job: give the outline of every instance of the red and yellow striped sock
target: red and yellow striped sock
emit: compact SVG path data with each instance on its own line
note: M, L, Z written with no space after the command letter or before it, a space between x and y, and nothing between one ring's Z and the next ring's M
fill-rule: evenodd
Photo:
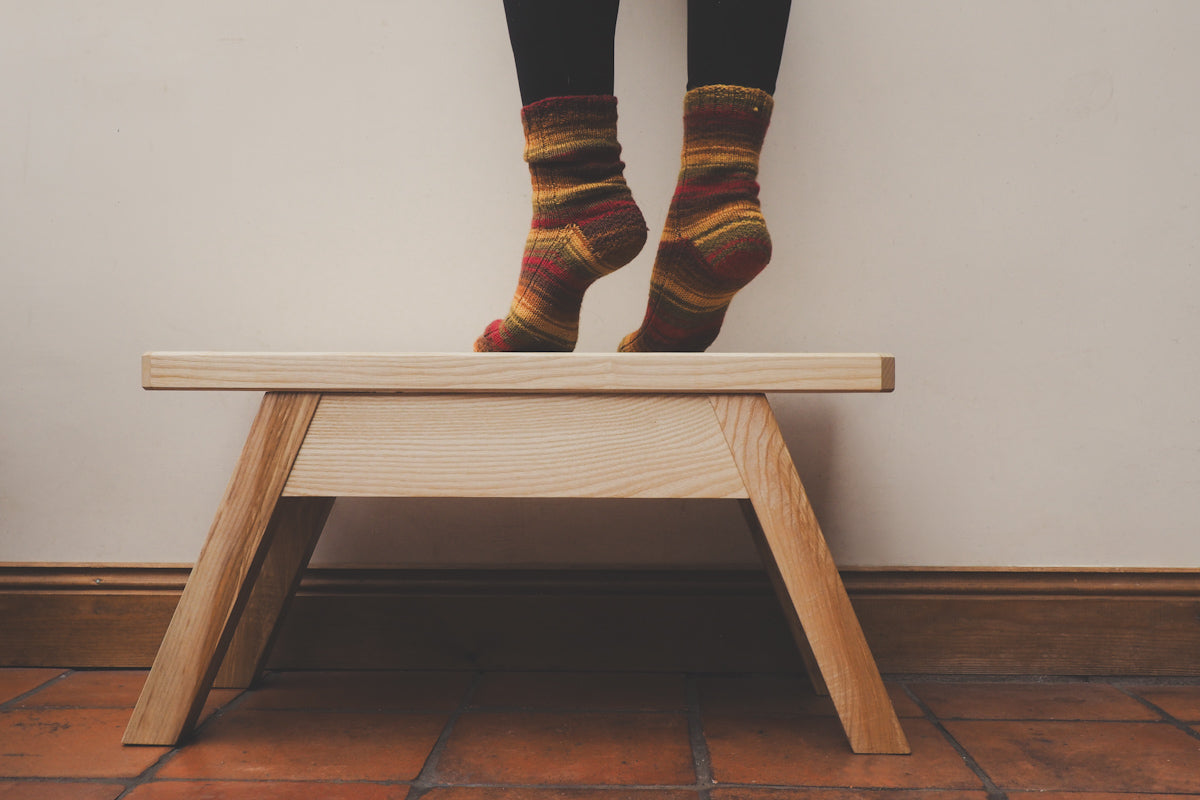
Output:
M577 339L580 309L584 293L592 282L630 262L646 243L646 224L625 182L616 131L616 98L609 96L573 96L544 99L521 109L526 138L525 159L529 165L533 188L533 218L524 253L518 287L507 317L493 321L475 343L475 351L573 351Z
M760 89L712 84L688 91L684 105L684 138L679 176L653 269L647 310L641 328L621 340L620 352L663 351L703 352L716 338L733 295L766 267L771 255L771 242L759 204L757 176L759 156L774 104L771 96Z

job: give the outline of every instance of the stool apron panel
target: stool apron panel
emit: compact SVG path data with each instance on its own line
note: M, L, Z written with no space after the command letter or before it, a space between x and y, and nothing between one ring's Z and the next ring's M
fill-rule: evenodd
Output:
M712 498L746 498L746 490L710 402L705 396L564 394L551 396L434 394L413 395L324 394L283 492L285 496Z

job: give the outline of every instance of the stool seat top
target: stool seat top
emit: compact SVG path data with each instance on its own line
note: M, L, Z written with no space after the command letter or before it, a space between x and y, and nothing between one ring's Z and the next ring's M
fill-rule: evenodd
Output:
M332 393L383 392L462 393L695 393L715 394L785 392L890 392L894 387L894 356L880 353L402 353L149 352L142 356L142 381L145 389L289 391Z

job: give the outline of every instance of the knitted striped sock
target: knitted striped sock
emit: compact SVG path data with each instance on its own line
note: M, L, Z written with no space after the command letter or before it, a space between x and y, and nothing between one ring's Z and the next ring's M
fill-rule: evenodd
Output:
M475 351L573 351L577 339L579 315L584 292L591 283L631 261L646 243L646 224L625 182L616 131L616 98L609 96L573 96L544 99L521 109L526 138L525 159L529 165L533 188L533 219L524 254L517 290L507 317L493 321L475 343Z
M763 269L771 257L771 242L759 204L757 175L760 152L773 107L772 97L760 89L710 84L687 92L684 105L684 139L679 176L653 269L647 310L641 327L621 341L619 351L703 351L716 339L732 296Z

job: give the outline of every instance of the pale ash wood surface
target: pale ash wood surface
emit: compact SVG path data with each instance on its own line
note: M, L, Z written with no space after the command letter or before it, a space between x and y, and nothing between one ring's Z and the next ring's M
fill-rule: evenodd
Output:
M894 388L894 357L880 353L814 354L637 353L631 354L551 353L248 353L226 352L150 352L142 357L143 386L148 389L181 389L348 392L582 392L599 393L886 392Z
M172 745L193 728L266 555L271 521L283 487L321 396L309 393L267 393L262 402L199 557L186 586L122 740L127 744Z
M741 474L766 544L769 571L780 580L805 636L854 752L905 754L911 752L860 626L767 399L761 395L715 395L710 398Z
M784 580L754 508L752 501L746 499L738 501L763 563L766 572L786 618L794 641L802 658L805 670L815 694L827 697L831 695L822 675L795 608L791 600Z
M710 403L703 395L369 395L324 395L283 492L289 496L719 498L745 498L746 492Z
M321 390L267 393L124 736L126 744L174 744L190 732L219 669L223 686L246 687L259 671L336 496L589 497L705 497L749 499L751 525L816 684L828 689L854 752L905 753L909 748L765 395L764 391L879 391L891 389L892 358L880 355L680 356L547 356L541 354L446 356L191 355L178 363L222 368L204 378L176 376L177 388L228 388L210 382L230 379L228 358L247 358L233 383L317 387ZM156 384L155 355L146 356L147 386ZM361 372L355 382L345 370Z
M247 689L257 679L279 631L281 622L298 587L335 500L331 497L281 498L272 517L266 537L269 549L213 684L214 688Z

